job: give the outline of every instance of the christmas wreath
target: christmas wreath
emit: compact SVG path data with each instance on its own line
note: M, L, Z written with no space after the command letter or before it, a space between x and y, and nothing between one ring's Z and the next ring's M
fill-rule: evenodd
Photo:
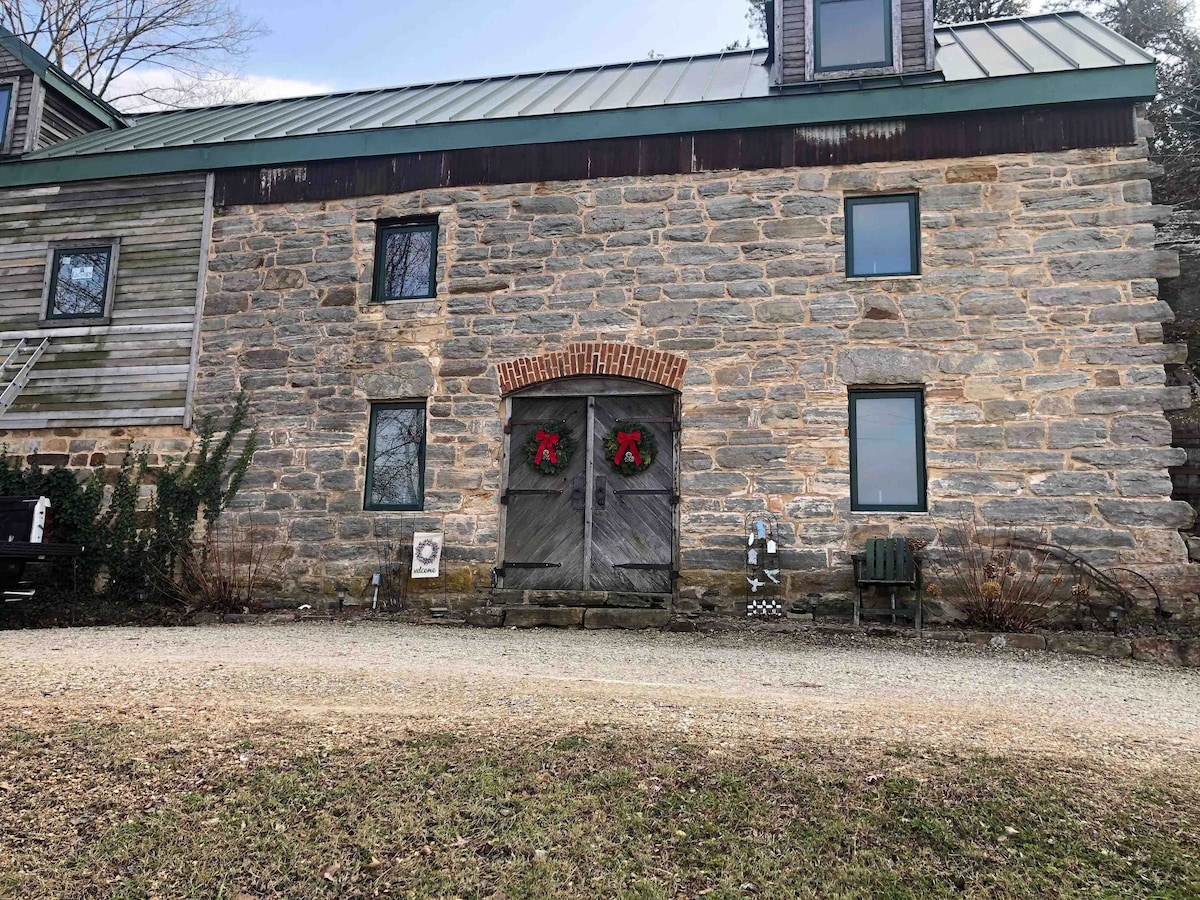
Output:
M642 424L630 421L617 423L608 433L604 442L605 451L614 468L625 476L631 476L642 472L649 468L657 455L657 445L653 434Z
M572 457L575 447L575 443L570 433L564 430L561 423L546 422L530 430L523 445L523 452L531 468L545 475L555 475L566 469Z

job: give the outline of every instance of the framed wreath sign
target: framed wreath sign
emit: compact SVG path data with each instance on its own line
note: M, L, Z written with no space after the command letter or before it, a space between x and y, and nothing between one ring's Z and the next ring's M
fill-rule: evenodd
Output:
M522 447L522 451L530 467L536 471L546 475L556 475L567 468L575 450L575 441L562 422L545 422L531 429L528 433Z
M632 476L643 472L652 465L657 455L657 444L653 435L645 425L634 421L624 421L616 423L606 436L604 443L605 453L615 470L626 476Z
M441 533L417 532L413 534L413 554L412 579L430 579L439 577L444 538Z

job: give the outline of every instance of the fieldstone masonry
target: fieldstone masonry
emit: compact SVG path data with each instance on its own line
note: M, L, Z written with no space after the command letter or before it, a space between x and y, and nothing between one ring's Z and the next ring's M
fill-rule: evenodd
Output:
M217 209L214 224L197 391L199 409L221 410L240 387L249 390L265 443L247 482L243 513L293 547L290 574L298 590L329 592L341 581L361 592L373 568L380 525L445 529L453 593L484 590L497 559L503 392L537 377L519 366L585 341L681 357L681 608L732 608L741 597L744 513L770 508L786 522L784 565L791 597L845 588L850 554L869 536L898 532L929 536L938 526L970 514L989 524L1049 527L1054 539L1107 563L1135 566L1164 585L1175 602L1194 595L1197 586L1178 530L1192 521L1189 506L1172 502L1167 467L1180 461L1163 411L1187 401L1166 384L1164 366L1181 362L1186 348L1162 344L1162 323L1171 318L1155 280L1174 271L1173 255L1157 251L1145 142L1136 147L942 161L439 190L322 203ZM930 515L857 514L849 510L848 386L914 385L926 388ZM426 512L406 515L362 512L370 402L424 398L429 404ZM843 199L871 192L920 192L923 270L921 277L849 281L844 274ZM370 303L377 220L432 214L440 221L437 299L379 305Z

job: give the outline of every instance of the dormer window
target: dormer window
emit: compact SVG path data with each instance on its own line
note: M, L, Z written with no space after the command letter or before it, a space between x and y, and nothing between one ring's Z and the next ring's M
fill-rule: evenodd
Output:
M8 154L12 152L11 139L16 109L15 101L17 81L2 81L0 85L0 153Z
M892 44L892 0L813 0L814 19L813 38L816 73L841 71L887 68L893 65Z

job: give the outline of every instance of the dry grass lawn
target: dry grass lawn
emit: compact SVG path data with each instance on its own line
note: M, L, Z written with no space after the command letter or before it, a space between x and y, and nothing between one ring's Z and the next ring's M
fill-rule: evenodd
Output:
M565 716L561 707L541 709L530 687L516 716L449 715L435 703L402 711L377 708L366 714L303 703L278 686L285 672L315 680L336 677L311 659L244 661L219 692L168 635L156 658L161 680L137 695L119 687L142 677L145 650L122 654L125 631L94 632L86 653L61 652L67 633L0 643L11 654L0 707L0 896L19 898L231 898L418 897L438 898L1029 897L1200 898L1200 786L1192 748L1175 743L1126 759L1086 740L1072 753L968 743L957 751L909 726L890 739L836 727L824 712L801 730L744 719L735 728L711 698L691 708L688 729L662 727L624 693L620 705ZM438 632L427 647L454 679L453 632ZM560 646L556 637L514 645L542 655ZM751 642L735 647L750 657L784 650ZM1008 656L999 663L1019 675L1023 660ZM832 653L831 677L851 658ZM654 706L669 689L661 686L643 698ZM111 646L112 657L97 658L96 646ZM348 678L367 675L347 661ZM224 629L223 641L248 631Z

